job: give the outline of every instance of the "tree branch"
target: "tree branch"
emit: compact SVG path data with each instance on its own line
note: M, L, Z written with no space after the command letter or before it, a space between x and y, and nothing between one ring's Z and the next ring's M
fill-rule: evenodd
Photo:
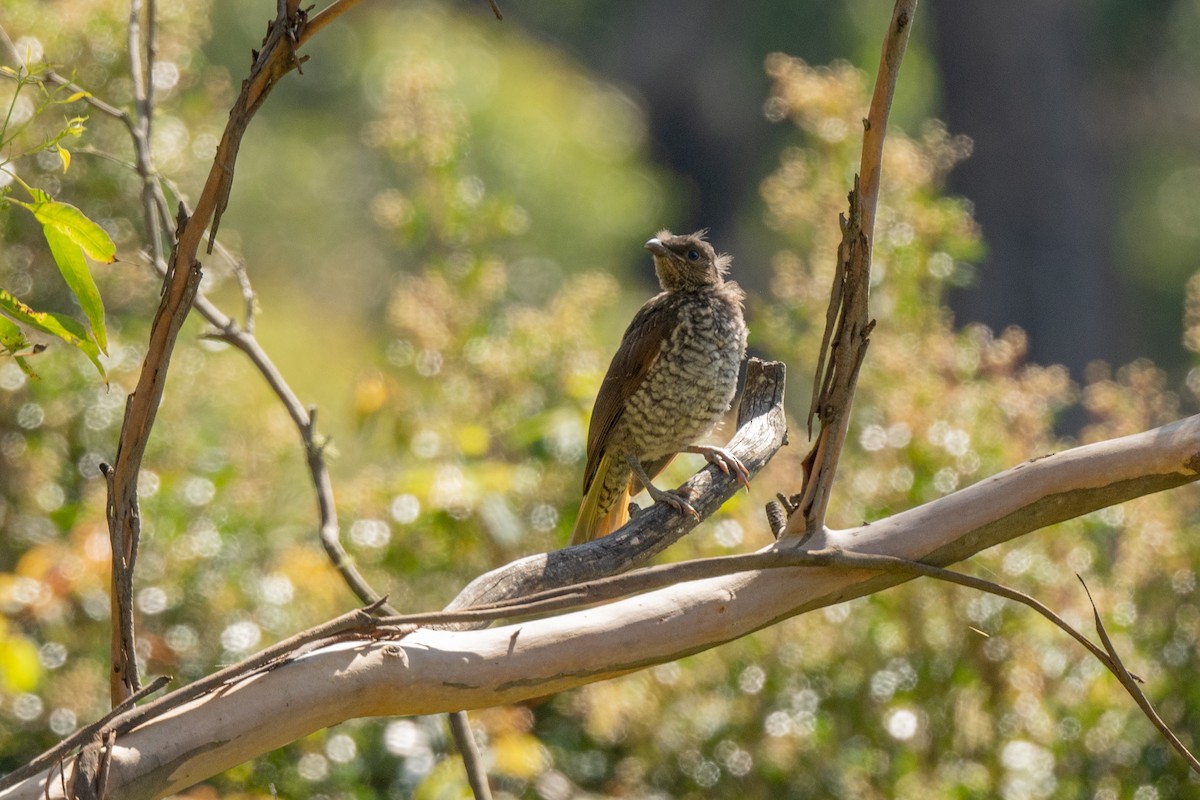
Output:
M783 532L807 537L823 527L839 458L847 434L855 389L874 323L869 317L868 300L874 224L881 178L883 147L889 113L918 0L897 0L883 47L871 104L865 121L860 173L849 196L849 212L841 218L842 235L819 356L807 426L811 438L813 417L820 419L820 432L804 462L805 472L801 491L784 504L790 518Z
M278 80L300 64L294 52L305 32L306 15L301 10L290 16L281 4L281 12L271 25L267 37L230 113L229 121L219 142L216 157L191 218L180 218L176 244L170 259L161 303L152 323L147 351L135 390L129 396L113 468L105 473L109 484L108 515L116 571L132 572L140 521L137 492L139 471L165 385L165 380L177 335L193 303L200 278L200 264L196 257L205 229L212 221L208 247L211 252L221 213L228 202L240 141L251 119ZM127 696L137 682L132 650L121 653L120 669L115 669L110 682L114 698ZM327 22L354 3L334 2L320 14ZM120 590L114 585L114 603Z
M73 93L84 92L81 99L89 105L106 114L121 121L128 128L132 128L133 122L128 113L105 102L95 97L70 80L61 75L52 69L48 69L41 75L40 81L49 82L67 89ZM2 25L0 25L0 50L3 50L5 57L15 67L19 68L24 65L24 58L17 50L13 42ZM28 76L35 80L39 80L36 76Z

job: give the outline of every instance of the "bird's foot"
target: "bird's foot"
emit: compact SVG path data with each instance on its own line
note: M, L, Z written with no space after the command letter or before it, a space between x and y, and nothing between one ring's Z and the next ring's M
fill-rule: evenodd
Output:
M700 515L691 504L678 493L672 491L660 489L648 482L645 486L647 492L656 503L665 503L681 514L689 515L697 521L702 520Z
M706 460L715 465L725 474L733 474L744 488L749 492L749 472L742 462L727 449L719 447L695 445L685 449L689 452L696 453L704 456Z
M701 517L688 501L678 493L660 489L654 486L638 459L631 454L626 460L637 478L650 496L657 503L664 503L675 509L678 513L692 516L695 520L700 521Z

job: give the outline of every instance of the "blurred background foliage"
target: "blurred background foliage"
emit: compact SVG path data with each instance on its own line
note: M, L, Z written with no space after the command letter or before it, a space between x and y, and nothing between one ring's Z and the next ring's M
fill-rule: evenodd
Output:
M752 486L668 555L677 558L747 551L768 543L761 505L798 485L809 377L827 300L839 213L858 162L860 124L887 3L677 3L512 5L498 25L482 3L424 2L364 5L315 39L302 75L289 76L252 124L220 238L243 262L258 292L257 333L298 393L321 408L346 546L374 584L404 610L437 609L475 574L523 554L560 546L575 515L590 402L625 322L654 286L642 242L662 225L686 231L707 224L747 289L752 352L789 363L792 442ZM875 251L873 306L878 320L830 521L847 527L926 502L1040 453L1160 425L1195 408L1189 350L1200 349L1200 280L1193 280L1197 165L1191 97L1200 87L1194 1L1055 5L1057 17L1016 32L1026 64L986 62L1008 43L999 24L989 39L943 3L918 20L887 149ZM841 797L1168 798L1187 792L1193 780L1103 668L1041 620L998 599L923 580L784 623L713 651L525 706L474 713L498 792L512 797ZM18 175L101 221L117 243L120 263L94 269L109 315L108 391L84 358L59 345L33 359L39 380L0 360L0 766L9 770L106 709L108 547L99 462L112 459L126 393L136 378L159 285L145 263L138 183L124 126L79 103L65 112L91 116L67 173L55 156L14 162ZM316 543L314 502L296 432L248 362L185 326L141 482L144 533L135 592L145 673L192 679L355 604ZM1197 496L1190 488L1094 513L978 556L968 568L1035 594L1084 630L1091 614L1073 572L1088 580L1117 644L1166 718L1190 743L1200 726L1197 668L1200 613L1195 587ZM238 767L185 794L190 797L467 797L441 717L350 722ZM273 3L159 1L155 161L172 188L193 199ZM125 2L7 0L0 23L32 62L47 61L107 102L129 107ZM36 226L19 214L0 212L0 284L39 308L72 311ZM964 101L957 84L1014 75L1063 56L1063 81L1009 81L1032 96L982 109ZM204 291L231 312L242 305L231 264L206 259ZM1055 90L1079 95L1090 105L1037 116ZM1020 186L1026 172L1041 176L1027 197L987 194ZM48 115L30 122L31 138L64 123ZM680 459L666 481L684 478L699 460ZM1083 31L1051 54L1037 43Z

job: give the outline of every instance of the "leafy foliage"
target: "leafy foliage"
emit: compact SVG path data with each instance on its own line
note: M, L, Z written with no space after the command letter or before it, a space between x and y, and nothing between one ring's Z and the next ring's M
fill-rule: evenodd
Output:
M645 260L637 245L669 216L669 179L649 165L637 103L539 43L499 34L432 3L377 12L361 33L369 81L330 92L352 104L345 119L366 119L349 159L283 132L333 125L317 110L261 120L272 151L249 161L222 233L245 250L262 295L261 336L291 378L322 401L321 424L333 433L335 484L346 544L371 581L404 609L435 609L478 572L524 553L561 545L576 511L587 410L623 323L650 287L624 292L610 265ZM998 599L923 581L802 617L709 652L540 702L478 713L499 787L518 797L560 798L581 790L608 796L1077 797L1085 790L1121 797L1178 794L1189 778L1110 677L1056 631ZM1176 416L1180 402L1152 364L1099 368L1078 388L1061 368L1027 364L1021 331L956 330L943 302L948 287L966 282L983 245L965 200L944 196L942 179L970 146L932 121L915 136L889 133L874 260L873 308L878 320L832 511L834 523L853 526L926 501L1068 442L1054 431L1063 412L1087 414L1083 441L1139 430ZM311 495L293 428L246 362L185 326L141 482L143 538L135 596L146 672L191 679L353 604L316 544ZM99 388L80 360L49 352L35 383L14 362L0 361L0 770L14 766L105 709L108 547L99 462L113 454L124 392ZM1196 666L1200 611L1196 596L1195 496L1182 491L1099 512L978 557L970 568L1033 592L1085 628L1091 614L1071 572L1087 578L1117 641L1174 727L1194 730L1200 702L1185 677ZM734 263L735 277L751 287L751 348L790 364L792 412L801 415L828 294L840 210L856 164L866 79L848 64L818 68L779 54L768 59L767 117L791 132L762 188L761 214L778 238L770 264ZM462 796L465 783L438 718L354 722L319 734L218 777L192 796ZM65 299L33 267L45 224L87 251L80 218L35 196L42 219L0 219L0 304L27 327L54 326L107 352L114 386L132 385L158 289L148 270L96 276L108 306L102 326L32 311ZM212 129L232 91L220 53L193 44L220 8L162 2L161 77L159 166L186 186L211 158ZM77 153L71 161L32 158L27 179L50 194L84 198L122 251L137 248L138 186L121 166ZM751 488L678 547L673 557L742 551L767 542L761 504L798 483L804 422L792 422L792 441ZM103 1L89 9L89 35L45 29L43 47L77 53L91 92L125 103L116 51L121 14ZM36 2L15 1L4 23L44 34ZM93 119L96 149L120 153L122 126ZM205 290L224 300L226 268L206 263ZM0 320L0 343L28 349L22 329ZM275 200L304 223L272 218ZM316 80L326 62L318 55L304 70ZM353 201L326 203L331 185Z
M1 71L14 82L0 134L0 201L27 209L41 225L50 252L59 271L88 320L90 330L86 330L72 319L56 314L36 311L0 289L0 313L38 331L55 336L83 351L102 376L106 375L98 354L108 352L103 303L86 263L85 254L100 263L110 263L116 260L115 246L105 230L72 205L54 201L46 192L29 185L14 172L13 162L43 153L56 155L65 174L70 167L71 153L61 142L70 137L79 138L83 134L86 117L78 116L66 120L62 128L44 137L40 142L20 148L21 141L36 135L32 128L38 117L53 107L73 104L88 96L86 92L75 90L68 95L64 87L49 87L46 78L50 71L44 64L23 64L18 70L8 65ZM20 328L5 319L0 344L26 374L32 375L26 356L40 351L27 340ZM14 181L22 186L31 198L28 203L9 196L9 185ZM22 89L38 93L39 101L35 106L22 96Z

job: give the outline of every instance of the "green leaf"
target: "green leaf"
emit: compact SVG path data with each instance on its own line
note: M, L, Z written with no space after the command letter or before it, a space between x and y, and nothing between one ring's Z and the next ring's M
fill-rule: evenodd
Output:
M86 355L107 383L106 373L99 359L99 349L95 342L90 339L82 324L72 318L47 312L37 312L5 290L0 289L0 312L15 320L35 329L57 337L77 348Z
M7 319L0 317L0 345L13 354L29 347L30 345L23 332L16 324Z
M14 356L14 358L19 367L28 378L32 380L38 380L39 377L29 364L27 358L23 356Z
M37 375L28 364L26 358L19 353L33 349L33 345L28 340L21 329L14 323L4 317L0 317L0 347L13 357L22 371L32 379L37 379Z
M82 248L58 228L51 225L44 225L43 230L55 261L65 281L77 299L90 324L94 338L101 351L107 354L107 343L104 308L100 295L89 270Z
M50 200L44 200L28 206L38 220L45 226L52 226L59 230L84 249L88 256L101 263L113 263L116 259L115 245L101 226L91 220L77 208L69 204Z

